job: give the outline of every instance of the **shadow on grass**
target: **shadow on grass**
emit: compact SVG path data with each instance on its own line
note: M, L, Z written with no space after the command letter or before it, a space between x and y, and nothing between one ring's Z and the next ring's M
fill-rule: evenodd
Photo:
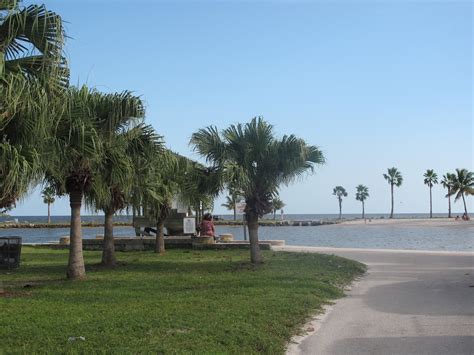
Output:
M91 261L89 257L86 264L86 273L90 276L114 273L164 273L168 274L181 273L193 274L198 273L210 273L235 271L240 269L245 270L252 270L255 268L249 263L237 262L232 262L220 260L195 261L191 260L141 260L137 259L133 260L119 260L114 267L109 267L101 265L99 259ZM58 277L65 276L60 280L66 280L67 259L56 254L51 254L47 263L36 263L32 265L28 263L24 263L18 269L6 270L0 270L0 280L7 282L20 282L58 280ZM41 254L42 259L48 258L48 254Z
M98 264L88 265L86 269L95 272L105 272L114 270L123 273L157 273L174 273L178 272L191 273L212 273L226 271L226 272L238 270L250 270L259 269L248 262L248 263L236 261L210 260L201 261L179 260L145 260L141 261L137 260L131 261L119 261L120 265L114 268L109 268L101 266Z

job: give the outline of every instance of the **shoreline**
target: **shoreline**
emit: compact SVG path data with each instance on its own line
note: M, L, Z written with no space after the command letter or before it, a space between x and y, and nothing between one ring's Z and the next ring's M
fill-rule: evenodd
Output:
M474 251L444 251L430 250L398 249L384 249L362 248L346 248L328 247L324 247L300 246L287 245L283 246L273 246L271 250L277 251L300 252L305 252L309 253L313 252L320 253L318 252L327 254L333 252L351 252L374 253L407 254L441 255L466 256L474 256Z
M45 229L52 228L50 229L59 228L69 228L71 223L53 223L49 224L45 223L0 223L0 229L18 229L22 228L40 229L44 228ZM83 222L81 226L86 228L91 227L89 228L100 227L104 227L104 223ZM132 223L126 222L114 222L113 225L119 227L133 227Z
M432 218L395 218L391 219L387 218L345 219L327 219L305 220L259 220L259 227L301 227L320 226L337 225L342 227L351 226L400 226L433 227L456 226L464 227L465 226L474 226L474 220L466 221L445 217L436 217ZM70 228L70 223L30 223L0 222L0 229L35 228ZM218 220L213 222L217 226L243 226L243 220ZM83 222L81 227L103 227L105 223L99 222ZM113 226L126 227L133 227L133 222L120 222L116 221Z
M453 226L474 226L474 220L465 221L461 220L455 220L455 218L450 218L446 217L444 218L404 218L382 219L369 219L371 218L342 221L339 225L346 226L391 226L421 226L419 227L428 226L434 227Z

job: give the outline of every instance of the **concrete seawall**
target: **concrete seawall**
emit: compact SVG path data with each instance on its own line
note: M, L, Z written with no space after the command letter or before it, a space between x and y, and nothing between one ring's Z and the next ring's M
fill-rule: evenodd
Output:
M249 249L249 242L245 241L240 241L218 242L214 244L204 244L196 243L196 240L189 237L167 237L164 239L165 243L165 248L170 249L197 249L201 250L206 249ZM115 251L136 251L155 250L155 238L138 238L133 237L129 238L114 238ZM98 238L96 239L83 239L83 250L100 251L103 249L103 238ZM259 243L261 250L270 250L274 246L284 246L285 242L282 240L267 240L265 241L260 241ZM36 247L44 248L63 249L68 249L70 244L52 243L45 243L43 244L30 244Z

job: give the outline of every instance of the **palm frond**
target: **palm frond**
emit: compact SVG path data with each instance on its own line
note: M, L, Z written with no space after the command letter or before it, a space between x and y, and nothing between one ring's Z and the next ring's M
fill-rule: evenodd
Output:
M272 126L261 117L255 117L249 123L233 125L223 131L221 136L216 127L211 126L200 130L193 135L191 142L198 153L214 166L219 168L225 183L239 190L245 198L247 205L246 213L255 213L261 217L272 210L271 201L278 196L278 189L281 184L288 184L307 173L312 173L315 165L324 164L324 156L318 147L308 145L302 140L292 135L285 136L281 139L277 139L274 135Z
M44 85L46 80L56 86L63 87L67 86L69 74L66 61L62 54L65 36L61 17L53 12L47 10L44 5L39 6L33 5L20 9L16 4L10 3L10 9L5 18L0 23L0 52L5 54L5 70L13 72L21 73L27 78L42 81Z
M194 133L191 138L190 144L194 145L194 150L206 159L207 162L214 162L217 164L225 160L225 154L226 144L222 140L216 127L214 126L208 126L207 128L198 130L198 132Z

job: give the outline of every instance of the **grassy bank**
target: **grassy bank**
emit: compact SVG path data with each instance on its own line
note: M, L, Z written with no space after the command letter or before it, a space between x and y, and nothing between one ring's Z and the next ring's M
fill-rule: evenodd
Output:
M364 268L361 264L333 256L310 254L265 252L265 265L255 268L248 263L248 251L195 251L173 250L160 257L153 253L141 252L118 253L118 258L125 263L114 270L105 270L95 266L100 260L100 252L86 252L88 279L81 282L64 282L67 251L23 247L21 268L15 271L0 271L4 292L0 295L1 323L0 330L0 353L21 352L29 353L42 352L46 353L71 352L90 353L100 351L126 353L282 353L286 343L310 315L330 300L343 296L340 287L362 273ZM69 337L83 336L85 340L68 341Z

